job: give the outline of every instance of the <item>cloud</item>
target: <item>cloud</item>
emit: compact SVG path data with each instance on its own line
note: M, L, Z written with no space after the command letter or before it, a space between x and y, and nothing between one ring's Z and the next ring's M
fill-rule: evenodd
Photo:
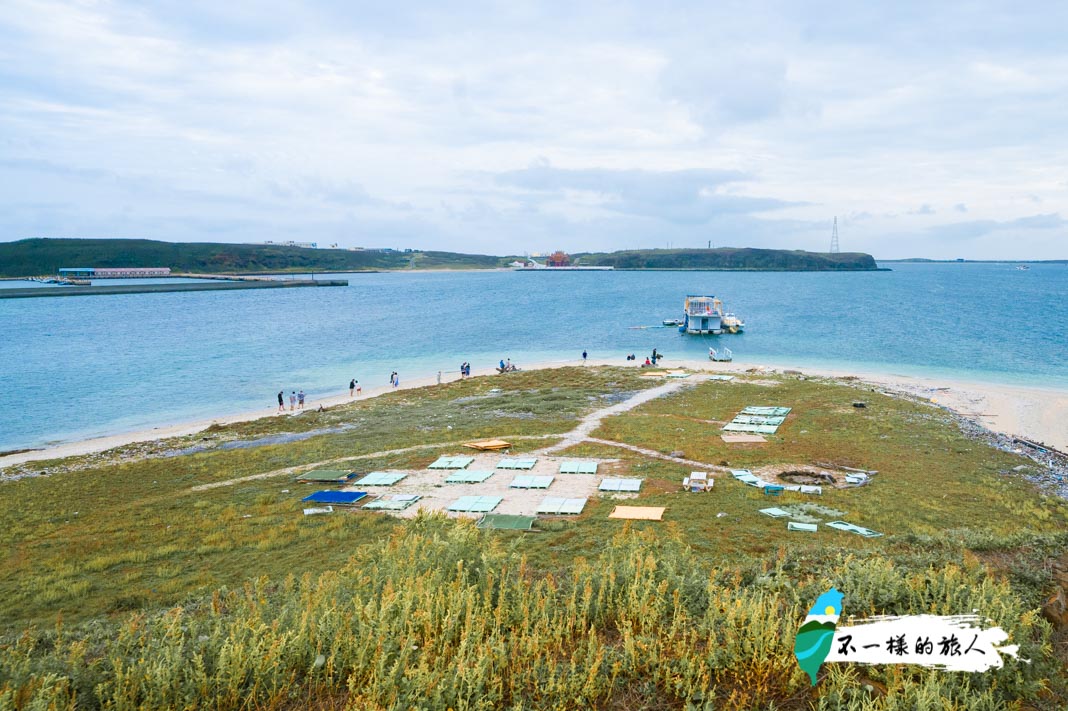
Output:
M735 123L756 121L776 116L783 110L787 89L787 67L783 57L774 53L745 48L727 53L706 51L682 55L666 65L661 77L664 94L687 105L698 122L712 129Z
M982 220L945 224L928 228L926 234L937 239L957 241L977 238L997 232L1018 233L1024 231L1037 230L1041 231L1050 230L1058 230L1068 226L1068 221L1061 217L1060 213L1052 213L1027 216L1006 221Z
M690 223L705 222L722 215L758 213L789 207L793 204L785 201L726 193L725 187L751 178L740 171L696 169L670 171L587 169L568 169L556 168L543 161L521 170L502 172L495 177L499 184L550 194L562 199L570 190L594 194L599 198L599 206L607 211L639 216L658 218L669 222Z
M519 252L532 243L556 239L570 250L668 241L825 249L834 214L849 248L902 257L945 245L967 257L1021 256L1010 240L985 239L991 234L1026 232L1028 257L1067 257L1058 215L1067 214L1068 64L1060 36L1068 6L900 2L890 5L691 3L652 11L643 3L444 5L419 0L390 6L323 0L278 0L267 13L248 3L9 0L0 5L0 240L45 232L191 239L198 228L218 239L255 241L294 236L349 246L381 244ZM930 225L965 212L968 221Z

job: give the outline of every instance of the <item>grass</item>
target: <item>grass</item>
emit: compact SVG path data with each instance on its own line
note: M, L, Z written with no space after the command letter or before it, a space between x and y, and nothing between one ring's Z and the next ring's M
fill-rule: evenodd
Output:
M287 444L124 461L88 469L82 459L69 463L78 471L4 483L0 512L0 538L4 575L0 582L0 619L11 628L30 623L48 623L59 613L73 620L150 605L172 604L198 592L240 583L251 575L317 572L338 567L352 555L355 546L391 531L396 521L386 516L299 517L302 496L322 487L294 482L288 474L197 492L193 487L380 451L437 443L451 443L385 457L351 461L352 470L426 466L441 454L455 453L462 441L496 435L550 434L572 429L579 414L605 402L604 396L649 386L626 371L583 371L575 368L556 371L552 379L523 372L500 378L480 378L411 392L405 390L323 413L310 412L295 418L272 418L215 429L217 441L251 440L285 431L299 432L354 423L356 428ZM62 470L64 463L46 462L36 466L47 471ZM518 440L517 452L546 442Z
M190 439L110 455L34 465L53 474L0 484L0 621L0 708L128 707L265 708L446 708L922 708L934 697L947 709L1010 708L1017 698L1040 710L1067 704L1064 653L1035 609L1050 590L1049 562L1068 547L1068 506L1006 473L1025 460L967 439L941 410L828 381L707 382L604 420L594 436L735 467L827 461L881 471L866 488L827 491L818 502L847 513L843 518L887 534L870 540L822 527L816 535L787 533L785 523L759 514L758 508L804 501L789 491L777 500L723 476L709 494L683 494L679 483L690 467L603 445L583 442L567 455L620 459L619 473L646 479L637 504L668 507L663 523L607 520L615 499L595 497L578 519L538 521L542 533L479 532L470 523L426 515L407 522L363 511L303 518L299 498L316 488L281 474L198 491L192 487L389 450L407 451L352 461L353 470L424 466L472 437L559 435L573 428L580 416L655 383L622 369L569 368L471 380L385 396L320 413L246 423L212 430L209 451L163 459L156 454L196 442ZM813 692L792 660L792 635L812 600L832 583L845 591L850 614L960 613L977 608L997 618L1032 661L982 675L954 675L908 668L834 666ZM782 404L795 408L779 432L763 445L724 445L714 424L753 404ZM218 444L323 429L332 431L288 444L219 450ZM516 451L529 451L556 440L517 440Z

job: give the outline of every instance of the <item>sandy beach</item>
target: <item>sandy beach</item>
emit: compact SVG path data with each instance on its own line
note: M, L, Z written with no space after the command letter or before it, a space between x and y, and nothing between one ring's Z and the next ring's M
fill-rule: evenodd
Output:
M753 369L770 374L788 371L819 377L853 377L879 388L928 400L974 420L990 430L1042 443L1068 452L1068 390L1019 386L961 380L856 371L845 369L791 368L764 365L757 361L741 361L722 363L694 360L672 360L662 365L697 372L742 374ZM96 453L127 444L195 434L213 425L250 421L262 418L300 416L301 410L280 412L273 405L262 409L195 421L165 424L153 428L65 443L42 449L0 456L0 469L28 462ZM395 388L387 387L367 388L360 396L350 398L346 389L336 395L307 398L305 410L314 410L379 396ZM439 381L436 374L403 380L399 389L410 389L434 385ZM581 358L522 365L524 371L582 364ZM616 360L596 360L591 358L586 367L601 365L640 367L637 362L620 362ZM472 376L491 376L496 374L495 368L472 369ZM441 373L441 383L459 380L458 371ZM264 400L271 401L274 394L268 393Z

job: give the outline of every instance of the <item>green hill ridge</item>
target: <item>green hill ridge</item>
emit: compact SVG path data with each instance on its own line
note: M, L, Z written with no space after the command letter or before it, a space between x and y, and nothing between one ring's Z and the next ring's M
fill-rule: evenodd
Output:
M505 267L518 257L455 253L443 251L423 251L319 249L267 244L175 243L140 239L33 238L0 244L0 277L21 277L54 274L61 268L86 267L169 267L176 272L209 273L261 273L428 269L488 269ZM620 269L702 269L799 271L874 270L878 267L871 255L856 253L828 254L801 251L747 248L721 248L715 249L631 250L606 253L576 253L571 263L583 266L610 266Z

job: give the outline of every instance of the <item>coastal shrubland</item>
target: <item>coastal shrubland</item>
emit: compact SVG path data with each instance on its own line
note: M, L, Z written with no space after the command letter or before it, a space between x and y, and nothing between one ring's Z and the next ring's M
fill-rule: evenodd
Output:
M0 708L501 708L1058 709L1067 704L1065 631L1054 628L1038 611L1055 586L1052 569L1068 548L1068 507L1012 472L1027 460L965 436L945 410L838 382L761 375L683 389L602 421L592 436L723 467L825 463L879 470L868 487L825 491L818 503L842 511L845 519L886 534L871 540L823 528L816 535L788 533L783 522L757 513L770 502L760 491L721 476L709 494L683 494L678 483L691 467L601 443L579 442L564 454L617 459L620 472L645 479L638 504L668 507L664 522L621 522L606 517L618 500L594 498L579 518L539 520L537 533L479 531L470 521L425 514L407 521L361 511L303 517L299 498L315 487L293 483L293 471L348 462L354 470L421 467L473 437L512 437L519 452L557 442L584 415L657 383L622 368L569 368L482 378L408 391L315 413L229 425L192 437L85 458L23 466L20 480L0 482L0 537L5 575L0 580ZM972 612L994 617L1030 661L974 676L905 667L826 665L815 690L793 661L793 637L811 602L832 584L846 592L846 615ZM765 445L726 445L717 425L752 403L791 406L790 418ZM265 438L312 433L306 440L257 445ZM787 492L774 505L803 503L799 495Z
M980 564L906 568L880 557L859 558L838 554L809 561L783 551L745 567L718 567L675 537L623 528L589 558L579 558L552 575L529 566L515 540L483 536L470 522L454 522L437 515L417 518L406 527L368 545L338 570L277 579L259 578L165 610L77 626L25 632L8 643L3 655L0 706L50 708L189 708L209 704L215 708L611 708L921 708L920 699L938 700L944 709L1007 708L1009 699L1042 699L1061 670L1049 651L1050 627L1024 605L1007 582L992 579ZM982 675L947 674L930 670L831 668L815 691L793 661L792 637L812 600L831 585L850 590L850 606L857 612L910 613L983 609L1000 618L1030 664L1016 664Z

